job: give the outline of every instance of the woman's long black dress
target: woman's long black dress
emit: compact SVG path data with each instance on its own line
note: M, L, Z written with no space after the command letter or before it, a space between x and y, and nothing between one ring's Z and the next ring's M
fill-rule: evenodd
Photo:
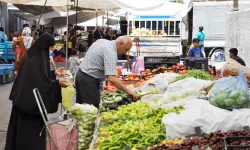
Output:
M33 94L33 89L36 88L39 90L46 107L48 113L53 113L57 111L58 105L61 101L61 89L58 81L51 79L51 76L49 64L49 47L55 44L53 36L45 32L43 35L39 37L32 47L30 48L25 56L18 75L14 83L9 97L13 104L12 111L8 128L7 135L5 150L46 150L46 133L44 129L41 135L40 134L44 126L39 110L37 106L35 98Z

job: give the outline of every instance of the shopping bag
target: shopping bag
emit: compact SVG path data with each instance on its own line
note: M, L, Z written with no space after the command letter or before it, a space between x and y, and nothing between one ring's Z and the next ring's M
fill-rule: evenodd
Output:
M47 145L46 143L47 148L45 149L50 150L77 150L77 145L78 139L77 134L77 130L74 126L72 129L66 128L68 127L64 125L59 123L55 123L50 125L49 124L49 128L51 132L52 138L53 138L57 146L57 148L55 148L55 147L51 138L51 137L47 136Z
M239 76L237 77L228 77L222 78L216 81L208 97L209 97L209 101L211 104L220 108L228 109L230 110L236 108L247 108L249 104L250 101L249 100L248 86L247 81L242 72L243 71L239 71Z
M132 65L132 72L135 73L140 73L140 72L145 70L144 63L144 57L142 56L138 56L140 57L136 57L136 58Z
M71 108L72 104L72 102L74 94L74 88L72 84L70 84L71 85L66 88L62 88L61 90L62 98L62 106L67 110L69 110ZM67 79L69 83L70 83L70 77L67 78Z
M68 48L72 48L73 47L72 44L73 46L72 42L68 42Z

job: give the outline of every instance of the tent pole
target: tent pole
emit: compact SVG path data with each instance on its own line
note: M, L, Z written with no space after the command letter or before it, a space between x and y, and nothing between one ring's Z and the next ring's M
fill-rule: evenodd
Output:
M103 11L102 13L102 27L104 27L104 17L105 13Z
M69 11L69 7L68 9L69 5L69 0L67 0L67 13L66 26L67 27L66 34L67 38L66 36L66 64L65 69L69 68L68 67L68 40L69 34L68 27L68 23Z
M77 15L78 11L78 0L76 0L76 27L78 23L78 13ZM77 32L75 30L76 44L77 42Z
M95 29L97 29L98 24L97 23L98 23L97 19L98 15L97 12L97 8L96 10L96 25Z
M39 19L37 23L37 26L39 26L42 15L44 11L45 7L47 3L47 0L45 0L44 7L43 5L42 11L39 17Z
M107 13L107 28L109 28L108 17L108 10Z

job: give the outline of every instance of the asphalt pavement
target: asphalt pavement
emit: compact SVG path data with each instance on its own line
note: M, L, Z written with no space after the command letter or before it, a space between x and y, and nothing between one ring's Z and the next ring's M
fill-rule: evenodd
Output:
M11 101L9 99L9 94L12 87L12 82L11 84L1 85L0 86L0 150L4 150L5 141L7 128L8 126L10 116L11 108Z

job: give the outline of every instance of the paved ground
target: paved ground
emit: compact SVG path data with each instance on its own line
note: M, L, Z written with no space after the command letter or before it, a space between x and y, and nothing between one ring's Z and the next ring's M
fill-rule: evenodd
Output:
M6 133L7 128L9 120L11 109L11 103L8 99L9 95L12 85L13 84L9 84L1 86L0 87L0 150L4 150L5 141Z
M8 126L10 115L12 104L11 106L11 101L8 99L10 91L12 87L12 82L11 84L1 85L0 86L0 150L4 150L5 141L7 128ZM59 107L58 112L50 115L51 120L55 120L61 113L61 107ZM65 63L57 63L57 67L64 66L65 66ZM75 101L75 96L74 99Z

